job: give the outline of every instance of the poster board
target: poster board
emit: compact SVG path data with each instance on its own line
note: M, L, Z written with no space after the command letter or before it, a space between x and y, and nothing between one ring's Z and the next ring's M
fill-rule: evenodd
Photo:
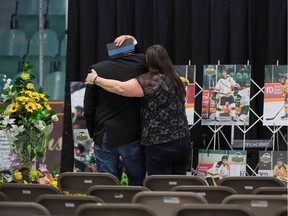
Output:
M251 65L203 65L203 81L202 104L202 116L201 125L249 125L250 92L251 72ZM224 76L224 70L227 73Z
M197 171L198 169L197 175L205 181L206 181L208 185L212 185L216 186L221 179L230 176L246 176L246 167L247 153L246 151L226 150L208 150L200 149L198 155L198 164Z
M1 157L0 164L0 171L9 170L11 165L11 161L9 156L10 154L10 146L6 136L6 134L4 130L0 130L0 159Z
M265 68L264 92L263 115L263 125L288 126L288 65L266 65Z
M261 176L273 176L277 178L287 185L288 181L288 168L287 166L288 162L287 151L260 151L259 154L259 162L258 175Z
M91 171L86 165L90 166L93 161L94 156L92 155L91 148L92 140L89 135L84 116L83 117L84 111L84 103L83 103L85 91L85 83L76 81L74 82L70 82L71 104L71 113L72 125L74 148L74 163L76 160L75 167L76 171ZM80 148L82 152L81 156L77 153Z
M177 74L181 77L188 79L189 83L185 88L186 90L186 100L185 107L188 123L189 125L193 125L194 121L194 108L195 94L195 90L196 70L196 66L194 65L174 65L174 68Z

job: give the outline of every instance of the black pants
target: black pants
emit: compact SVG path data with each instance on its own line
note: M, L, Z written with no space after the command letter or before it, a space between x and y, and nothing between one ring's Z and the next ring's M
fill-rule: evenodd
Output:
M186 175L187 167L190 160L191 152L191 141L190 137L186 137L178 140L172 141L165 143L151 145L146 147L145 149L146 163L146 167L148 175L172 175L170 174L179 175Z

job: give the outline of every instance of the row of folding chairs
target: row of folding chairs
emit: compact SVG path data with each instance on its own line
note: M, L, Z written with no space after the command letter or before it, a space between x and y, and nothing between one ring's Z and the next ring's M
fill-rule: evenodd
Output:
M260 216L267 215L271 216L278 215L287 214L287 196L271 195L232 195L225 198L221 204L214 204L208 203L206 199L196 193L165 191L143 191L136 194L133 198L131 203L106 203L102 200L93 196L78 196L56 195L42 195L37 198L35 202L29 202L36 207L40 207L37 209L32 208L34 214L31 214L31 210L27 209L29 203L25 202L0 202L0 215L31 215L100 215L100 211L104 215L147 215L168 216L201 215L234 215L249 215ZM128 212L123 213L124 205ZM106 206L102 209L97 206ZM278 212L281 208L281 214ZM34 211L43 211L37 213Z
M116 203L131 202L134 195L139 192L144 191L164 191L187 192L192 192L202 196L210 203L220 203L228 196L238 194L247 194L247 191L242 192L233 187L236 181L238 187L245 188L249 188L249 194L287 195L287 188L280 184L276 178L264 177L227 177L225 182L230 182L234 183L216 187L204 185L202 180L195 176L173 176L169 175L157 176L150 176L146 177L143 183L143 186L131 186L125 187L120 185L118 178L108 173L80 173L68 172L66 173L61 173L57 179L58 181L58 189L49 185L31 184L13 184L9 183L5 184L0 184L0 191L6 195L10 201L34 201L39 195L46 194L61 194L65 193L74 194L84 194L98 197L104 200L104 202L112 202ZM251 189L253 185L254 190ZM162 185L158 182L162 182Z
M79 173L71 172L67 172L61 174L58 179L59 184L59 188L63 191L67 190L76 193L86 193L86 192L90 186L102 184L115 185L120 185L119 180L114 176L110 174L106 173L92 173L86 172ZM237 193L242 194L250 194L256 189L260 187L284 187L284 185L279 179L272 177L248 176L241 176L237 177L227 177L219 181L219 186L226 186L234 189ZM143 186L153 191L168 191L177 186L183 185L190 186L208 186L206 182L199 177L195 176L185 175L152 175L146 177L143 182Z
M0 201L35 201L39 196L47 194L54 195L60 195L65 193L56 188L49 185L45 185L31 184L27 185L19 184L2 184L0 187ZM142 186L132 186L110 185L95 185L88 188L84 195L87 195L97 197L104 201L106 203L131 203L133 198L137 193L145 191L152 191L146 187ZM203 186L192 186L180 185L172 188L170 192L188 192L197 194L205 198L208 203L220 203L227 197L233 195L239 195L234 189L226 186L211 187ZM253 195L274 195L287 196L287 188L281 187L261 187L256 189L253 193Z

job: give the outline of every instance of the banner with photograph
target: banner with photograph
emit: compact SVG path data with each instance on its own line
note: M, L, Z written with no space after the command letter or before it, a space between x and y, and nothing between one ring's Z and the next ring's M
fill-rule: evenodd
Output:
M288 126L288 65L266 65L265 68L264 100L263 117L263 125Z
M282 181L286 186L288 182L288 168L287 163L288 165L287 151L260 151L259 154L259 162L258 175L261 176L273 176L277 178Z
M180 77L186 90L186 101L185 105L188 122L189 125L193 125L194 121L194 108L195 94L195 90L196 70L196 66L194 65L174 65L174 68L176 72Z
M208 185L212 185L216 186L221 179L230 176L246 176L246 167L247 153L246 151L224 150L208 150L200 149L198 155L198 163L197 172L199 177L206 181Z
M92 142L93 141L90 137L86 126L86 122L84 116L84 106L83 102L85 91L85 82L70 82L71 102L72 124L73 130L74 152L74 158L75 168L77 172L88 171L95 171L96 167L95 163L95 159L93 151L90 151Z
M203 81L202 104L202 125L249 125L250 92L251 70L251 65L204 65L203 72Z

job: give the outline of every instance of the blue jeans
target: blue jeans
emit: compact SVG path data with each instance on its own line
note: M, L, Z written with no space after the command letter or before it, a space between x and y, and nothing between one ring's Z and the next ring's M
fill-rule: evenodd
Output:
M146 175L145 160L144 149L140 144L140 140L124 145L113 147L109 146L106 134L105 132L101 144L96 144L95 142L94 149L96 160L97 172L104 172L109 173L115 176L120 180L122 171L119 156L122 156L123 164L125 168L126 173L128 177L129 185L143 185L143 181Z
M190 137L164 143L150 145L145 148L146 160L146 166L148 175L186 175L187 170L189 161L191 156L191 152L192 146Z

